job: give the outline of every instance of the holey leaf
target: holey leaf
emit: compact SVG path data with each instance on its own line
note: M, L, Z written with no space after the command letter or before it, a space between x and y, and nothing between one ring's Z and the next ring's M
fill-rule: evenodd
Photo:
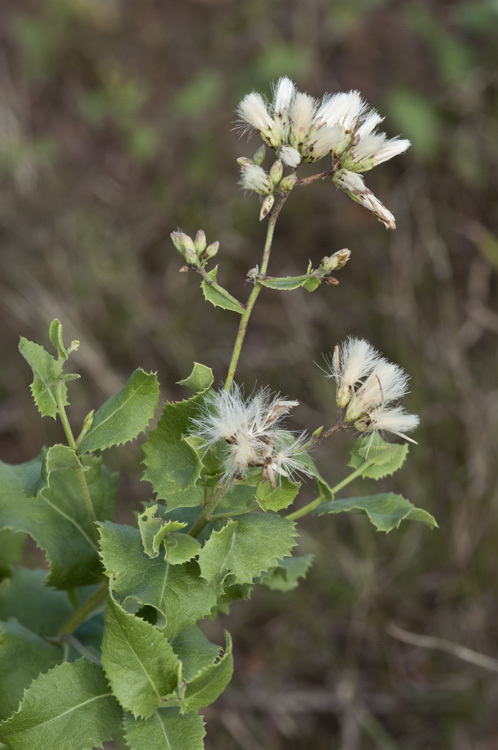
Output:
M43 486L41 479L43 456L26 463L13 466L0 462L0 482L2 489L0 496L0 526L30 534L40 548L45 551L50 568L50 574L47 582L57 588L64 588L95 583L101 578L101 567L97 551L97 544L83 498L83 492L77 470L73 468L61 468L48 476L49 486L45 486L36 497L28 497L23 489L26 481L31 487L37 484L33 477L37 473L40 478L39 483ZM109 474L98 457L86 456L83 460L84 476L97 518L103 520L112 516L114 504L117 476Z
M289 554L296 543L295 538L297 534L294 523L282 517L273 514L247 513L235 520L231 520L219 531L213 531L198 556L202 576L213 586L219 586L229 575L234 583L250 583L263 572L277 565L278 561Z
M438 527L435 519L428 512L417 508L401 495L393 493L384 493L376 495L363 497L341 499L321 504L314 512L317 516L329 513L354 512L366 514L377 530L387 532L399 527L402 520L412 520L421 522L431 528Z
M146 429L156 410L159 398L159 386L156 375L137 369L130 377L125 386L119 393L113 396L100 407L94 415L91 426L78 447L79 454L103 450L115 445L119 445L134 439Z
M99 750L104 742L111 739L119 727L122 713L105 679L102 669L98 666L80 659L74 662L58 665L32 682L15 714L0 725L0 740L6 743L10 750Z
M204 750L205 725L202 717L195 713L189 713L185 715L181 715L178 708L160 708L152 717L146 720L135 720L129 715L125 717L124 724L125 737L127 745L131 750Z
M181 663L163 634L151 624L125 611L114 599L111 593L107 604L102 649L102 664L114 694L124 708L132 713L135 718L149 718L156 710L164 697L176 688L181 668Z
M152 560L145 552L139 530L132 527L107 522L100 525L101 541L101 555L107 574L114 579L114 591L127 610L138 609L137 605L149 605L156 608L160 615L158 623L167 637L173 637L190 625L208 615L216 604L217 596L219 592L200 577L198 565L194 562L176 565L165 562L162 555Z

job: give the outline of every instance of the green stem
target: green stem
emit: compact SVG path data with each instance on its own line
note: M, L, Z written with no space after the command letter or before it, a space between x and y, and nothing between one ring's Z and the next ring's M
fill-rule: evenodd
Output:
M331 491L332 496L335 496L338 492L363 473L367 467L374 463L373 459L364 462L361 466L332 488ZM320 495L318 498L290 514L285 517L289 520L296 520L311 512L328 499Z
M69 644L71 646L79 653L89 661L101 665L101 660L86 647L72 634L67 633L62 636L62 640Z
M203 509L189 533L194 538L198 536L211 519L211 515L221 498L223 493L218 491L217 487L206 487L206 500Z
M62 380L59 379L57 383L56 393L57 399L57 407L59 416L64 429L69 446L74 450L76 450L77 446L75 439L66 414L62 391Z
M58 636L61 637L76 630L88 617L104 600L107 596L108 592L108 581L106 580L99 589L98 589L84 602L79 606L71 616L61 627L58 632Z
M262 288L262 286L257 280L247 301L244 313L242 314L225 384L225 390L229 390L234 378L237 366L252 310ZM269 217L267 231L264 248L260 271L260 275L264 277L268 267L275 226L279 214L287 198L288 194L279 197Z
M77 443L75 439L66 413L62 392L62 381L59 379L56 390L58 413L62 424L70 447L75 451L77 450ZM93 533L98 542L98 535L95 526L97 519L84 473L81 467L76 470L79 482L81 487L83 498L88 515L91 522Z

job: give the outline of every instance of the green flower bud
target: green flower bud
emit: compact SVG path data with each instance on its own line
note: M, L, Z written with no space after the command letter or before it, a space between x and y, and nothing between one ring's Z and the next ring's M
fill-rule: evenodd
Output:
M262 144L255 153L253 157L253 163L259 166L263 163L266 153L266 148L264 144Z
M213 257L218 253L219 245L220 245L219 241L216 241L212 243L205 249L204 256L207 260Z
M283 164L281 160L276 160L272 166L269 173L270 177L274 186L278 184L282 178L283 172Z
M206 236L204 230L199 230L196 235L195 244L194 242L196 251L199 256L203 253L206 248Z
M254 162L250 159L246 157L240 157L238 158L237 159L237 163L242 167L249 167L253 166Z
M330 273L333 271L341 269L347 262L349 260L351 253L349 249L343 249L330 256L326 256L322 259L321 264L321 269L326 273Z
M296 174L292 173L283 178L280 183L278 187L279 192L286 194L292 190L298 179Z

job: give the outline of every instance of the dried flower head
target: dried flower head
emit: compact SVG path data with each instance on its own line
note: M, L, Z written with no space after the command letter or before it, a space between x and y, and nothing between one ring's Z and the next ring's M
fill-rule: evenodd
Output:
M360 174L406 151L410 144L408 140L397 137L389 139L385 133L375 131L383 119L376 110L370 109L358 91L325 94L320 101L305 93L297 90L290 78L281 78L275 86L272 105L268 104L260 94L254 92L244 97L237 110L242 127L246 130L256 130L264 142L277 150L279 157L285 165L293 169L297 168L301 161L315 162L327 156L332 158L331 172L336 185L356 201L371 211L390 229L395 229L395 221L392 214L365 185Z
M298 403L272 393L267 389L262 389L245 398L240 386L234 385L227 391L212 391L207 395L199 414L192 421L191 434L203 440L206 451L220 444L223 448L223 480L228 483L245 476L250 467L263 466L263 481L269 480L275 487L275 474L291 476L293 471L307 472L305 466L294 455L299 452L303 454L304 439L297 438L280 428L281 422Z
M328 362L330 372L327 376L333 378L337 381L336 401L339 408L346 407L354 394L356 385L367 377L372 371L383 359L373 346L363 339L349 337L342 345L335 347L334 353Z

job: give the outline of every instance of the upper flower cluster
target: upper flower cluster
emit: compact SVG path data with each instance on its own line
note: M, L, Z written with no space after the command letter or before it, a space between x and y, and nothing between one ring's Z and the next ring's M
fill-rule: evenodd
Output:
M191 434L202 439L207 450L221 447L224 481L231 482L235 479L245 477L250 467L263 467L262 481L270 481L272 488L276 487L276 475L292 477L293 472L309 473L303 461L306 435L296 438L289 432L280 427L282 421L298 403L270 393L269 389L262 389L245 398L242 389L234 383L228 391L210 391L198 416L192 420Z
M388 361L382 356L364 339L349 338L341 346L336 348L330 364L331 376L337 381L336 401L340 409L346 407L345 422L353 422L355 427L361 432L389 431L414 443L405 433L416 428L419 422L418 416L407 413L403 407L393 404L405 395L408 389L408 375L398 366Z
M315 162L329 155L332 159L331 174L337 186L374 213L389 228L395 228L394 217L366 187L362 177L357 173L363 173L405 151L410 145L410 141L396 137L388 139L385 133L375 131L383 119L377 111L369 107L358 91L324 95L320 101L298 90L289 78L280 78L274 89L273 99L270 104L257 91L246 95L239 104L237 111L241 125L246 130L256 130L264 142L276 150L280 161L294 169L302 162Z

